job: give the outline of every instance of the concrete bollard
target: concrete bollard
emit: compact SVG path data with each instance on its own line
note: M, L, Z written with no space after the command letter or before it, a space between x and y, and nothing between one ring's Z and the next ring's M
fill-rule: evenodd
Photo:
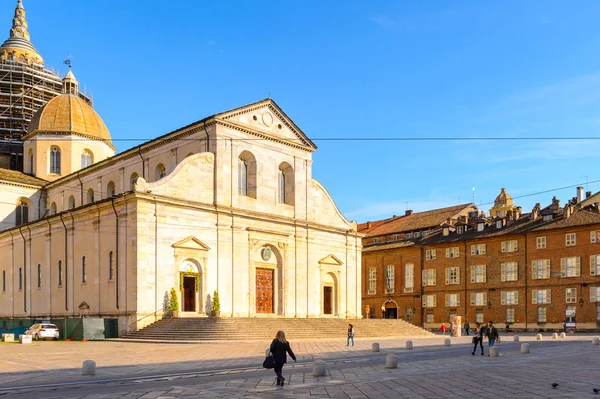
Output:
M410 341L406 341L406 349L408 350L412 350L413 348L413 342L409 340Z
M553 333L552 338L553 339L558 339L558 334L557 333Z
M560 332L560 337L561 339L565 339L566 337L566 333L562 332L561 334Z
M489 349L489 353L490 357L498 357L499 355L499 351L497 347L490 347Z
M515 335L513 339L514 342L519 342L520 338L518 335Z
M19 335L19 342L22 344L31 344L32 342L32 337L31 335L21 334L23 335Z
M600 345L600 338L596 337L595 336L592 340L592 344L595 345Z
M451 346L451 340L449 339L445 339L444 344L446 346Z
M313 366L313 370L312 375L316 377L322 377L327 375L327 369L325 361L321 360L315 360Z
M530 353L530 345L527 343L522 343L521 346L520 352L524 354L526 354Z
M372 352L378 352L380 351L380 347L379 343L373 343L372 346Z
M95 375L96 365L95 361L91 360L87 360L83 362L82 371L82 375L93 376Z
M385 367L389 369L396 369L398 366L398 360L396 355L394 354L388 354L386 357L386 365Z
M536 340L541 341L543 337L542 338L542 334L537 334L536 339Z
M4 333L2 335L2 341L5 342L14 342L14 334Z

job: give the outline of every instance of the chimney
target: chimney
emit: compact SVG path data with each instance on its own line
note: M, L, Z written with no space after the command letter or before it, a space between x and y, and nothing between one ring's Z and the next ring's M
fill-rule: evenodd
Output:
M518 220L521 216L522 212L522 208L523 207L519 206L515 208L514 220Z
M569 218L571 215L573 211L573 207L572 204L568 203L567 205L566 203L564 210L565 218Z
M584 188L580 186L576 188L577 195L577 203L579 203L583 201L584 199Z
M367 229L370 229L372 226L372 224L369 220L367 223Z
M405 212L405 216L409 216L412 215L413 211L411 210L406 210Z
M591 191L587 191L586 194L586 198L588 198L592 196L592 192Z
M541 209L540 203L536 203L536 204L532 210L531 213L531 219L534 220L538 218L539 212Z

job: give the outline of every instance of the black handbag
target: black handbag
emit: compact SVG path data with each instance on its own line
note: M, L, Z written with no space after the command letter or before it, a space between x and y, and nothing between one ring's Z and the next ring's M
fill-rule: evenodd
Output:
M268 369L273 369L275 366L275 362L273 357L271 353L269 353L265 359L263 363L263 368Z
M476 344L478 340L476 336L475 335L472 339L472 343L475 344Z

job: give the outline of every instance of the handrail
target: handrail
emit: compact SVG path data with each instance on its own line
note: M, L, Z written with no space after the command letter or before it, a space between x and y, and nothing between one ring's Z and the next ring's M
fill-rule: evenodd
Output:
M135 321L128 326L127 331L130 332L132 326L137 325L137 323L146 318L150 316L156 316L160 312L165 313L163 308L159 308L161 309L158 309L154 312L140 318Z

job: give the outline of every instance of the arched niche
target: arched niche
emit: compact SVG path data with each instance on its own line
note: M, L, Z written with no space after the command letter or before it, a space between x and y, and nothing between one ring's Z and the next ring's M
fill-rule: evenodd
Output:
M179 291L180 307L181 312L188 312L206 315L206 304L205 299L207 292L206 284L207 278L205 271L208 255L210 248L198 239L191 236L173 244L174 252L174 263L177 270L177 286Z

